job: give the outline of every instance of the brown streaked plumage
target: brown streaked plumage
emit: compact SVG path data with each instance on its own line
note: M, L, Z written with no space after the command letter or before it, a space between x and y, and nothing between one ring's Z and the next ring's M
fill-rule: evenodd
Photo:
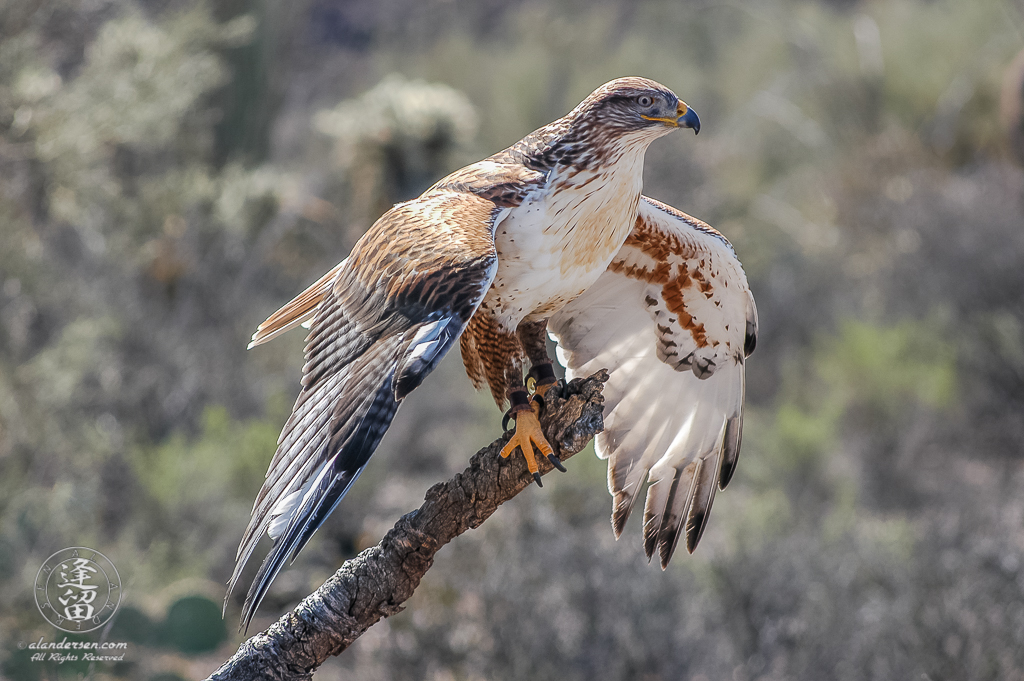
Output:
M716 486L725 487L738 455L744 347L751 349L757 322L743 273L724 237L698 221L641 195L644 152L652 140L681 126L700 130L696 115L664 86L642 78L622 78L600 87L567 115L492 156L448 175L415 200L398 205L381 217L357 243L348 258L262 324L252 339L256 346L303 322L310 326L301 391L281 437L239 549L229 595L264 531L276 541L248 593L241 621L246 626L285 560L296 555L354 482L390 424L404 396L417 387L459 337L466 370L475 387L487 383L498 405L510 401L517 428L502 456L521 450L539 485L534 446L545 456L552 452L540 429L522 373L528 360L540 394L554 383L545 344L545 331L555 338L570 376L607 366L611 371L606 433L598 440L598 454L609 459L609 487L615 498L613 524L618 535L647 475L651 482L645 513L645 548L649 556L659 546L663 565L669 560L684 521L690 551L703 530ZM649 374L668 384L679 405L664 404L665 385L652 385Z

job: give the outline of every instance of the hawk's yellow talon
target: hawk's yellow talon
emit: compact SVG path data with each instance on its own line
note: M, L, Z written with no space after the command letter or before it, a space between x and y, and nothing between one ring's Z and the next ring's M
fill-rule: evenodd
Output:
M531 405L534 409L521 411L517 414L514 434L509 441L502 449L500 453L503 458L511 456L518 448L523 453L529 471L539 483L539 468L535 457L534 446L545 458L554 452L543 433L537 415L534 410L537 406Z

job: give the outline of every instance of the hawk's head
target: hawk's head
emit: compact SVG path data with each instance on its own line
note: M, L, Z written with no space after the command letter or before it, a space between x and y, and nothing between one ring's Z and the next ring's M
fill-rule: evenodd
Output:
M609 82L597 89L570 114L579 124L590 128L592 133L602 137L607 136L650 140L665 134L677 128L690 128L699 133L700 123L698 116L668 88L652 80L636 77L624 77Z

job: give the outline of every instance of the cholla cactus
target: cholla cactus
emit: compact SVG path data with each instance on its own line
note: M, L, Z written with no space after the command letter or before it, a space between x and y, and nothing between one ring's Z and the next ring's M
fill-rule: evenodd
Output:
M477 118L475 109L464 94L446 85L408 79L393 73L359 98L342 102L332 109L319 112L314 119L316 129L336 140L335 158L352 186L354 203L363 220L372 220L391 204L414 196L438 179L454 165L453 153L468 144L476 132Z
M1007 149L1011 158L1019 165L1024 166L1024 50L1022 50L1007 68L1004 75L1001 96L1001 116L1006 138Z

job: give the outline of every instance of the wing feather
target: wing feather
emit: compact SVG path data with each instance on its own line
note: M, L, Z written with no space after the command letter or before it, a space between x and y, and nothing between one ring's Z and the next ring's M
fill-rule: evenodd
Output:
M550 319L547 327L558 344L557 353L571 379L606 367L611 375L605 389L605 430L596 439L597 454L609 460L608 481L613 500L612 525L619 537L643 487L648 482L643 525L645 551L650 558L657 550L662 566L666 567L682 535L691 553L703 534L717 488L725 489L734 472L741 441L745 358L754 347L757 327L756 310L742 268L726 238L705 224L650 198L642 197L636 226L606 272L588 290Z
M252 516L238 548L236 567L229 582L228 599L243 569L265 532L275 541L249 590L241 616L245 628L286 560L293 559L340 501L365 466L389 426L402 399L430 373L458 337L488 289L497 268L492 232L503 210L489 199L439 186L415 200L393 207L357 243L349 257L263 323L252 339L256 346L311 318L301 390L280 438L263 486L254 503Z

